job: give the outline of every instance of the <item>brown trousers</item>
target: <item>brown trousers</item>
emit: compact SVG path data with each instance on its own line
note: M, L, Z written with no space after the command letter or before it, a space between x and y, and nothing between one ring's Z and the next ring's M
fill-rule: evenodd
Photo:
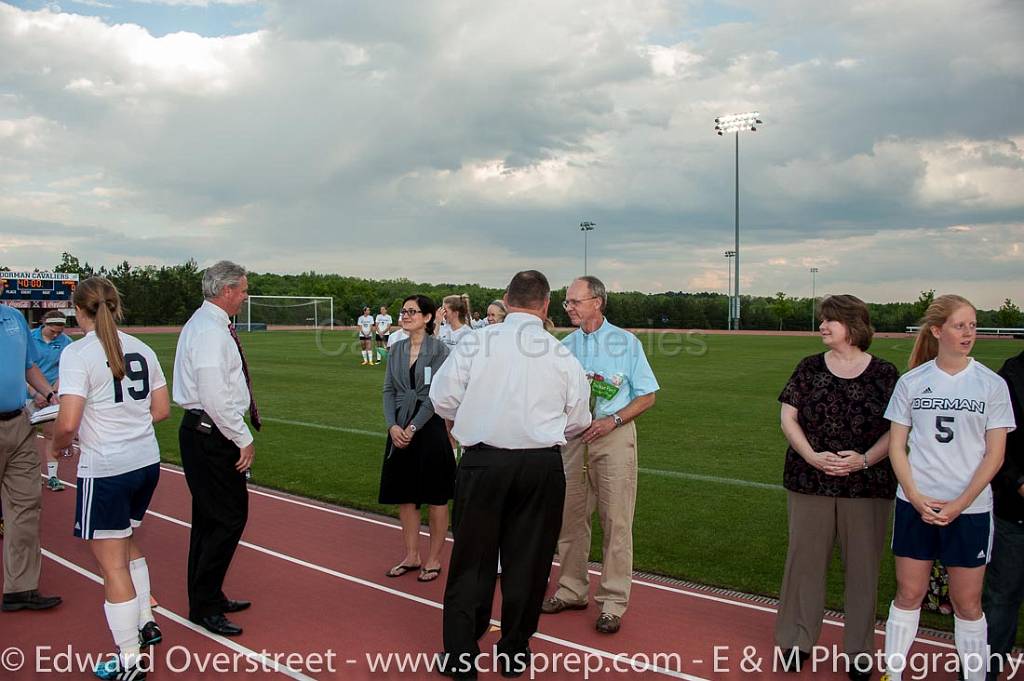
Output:
M3 543L4 593L14 593L37 589L41 568L41 556L39 528L41 509L41 482L39 470L39 459L35 445L35 434L25 414L14 419L0 422L0 497L5 525Z
M635 424L631 421L589 445L587 472L583 471L585 446L578 437L561 448L566 481L566 490L561 531L558 543L558 555L561 566L556 597L571 603L587 603L589 596L588 560L591 544L592 516L595 508L599 514L603 535L601 582L595 597L603 612L622 617L627 608L631 589L633 551L632 532L637 484L637 444Z
M786 651L798 646L803 652L810 652L818 640L824 613L827 573L837 537L844 566L844 606L845 610L844 651L851 656L874 650L874 631L880 563L894 500L869 498L840 498L788 492L789 545L775 630L775 644Z

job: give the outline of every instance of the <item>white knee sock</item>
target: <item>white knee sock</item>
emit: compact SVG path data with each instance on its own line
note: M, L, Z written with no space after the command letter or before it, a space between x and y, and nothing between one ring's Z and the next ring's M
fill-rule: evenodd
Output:
M138 602L139 613L138 624L139 629L149 622L154 620L150 599L150 591L151 591L149 574L146 559L144 557L131 561L129 565L131 578L135 589Z
M47 462L47 471L48 477L52 478L57 476L58 472L58 463L54 461L55 462Z
M121 603L104 602L104 609L107 621L115 643L119 650L122 663L125 668L135 666L138 662L140 651L138 620L139 599L137 597L129 601Z
M907 657L918 629L920 614L920 609L910 610L903 610L897 607L893 601L890 607L889 615L887 619L885 641L885 653L886 669L892 681L902 681L902 670L907 666Z
M970 621L954 616L954 637L956 650L960 658L965 681L983 681L986 677L986 672L988 657L987 634L987 623L984 615L978 620Z

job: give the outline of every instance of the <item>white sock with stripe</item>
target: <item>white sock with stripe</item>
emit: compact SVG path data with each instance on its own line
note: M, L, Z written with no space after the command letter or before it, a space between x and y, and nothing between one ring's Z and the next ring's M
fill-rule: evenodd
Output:
M907 666L907 657L918 629L920 614L920 609L910 610L904 610L897 607L893 601L890 607L889 614L886 625L885 646L884 645L886 669L891 681L902 681L902 670Z
M58 471L58 463L55 461L51 462L47 462L47 473L49 478L57 477Z
M129 565L131 578L135 589L138 602L139 615L138 620L138 628L140 629L149 622L154 620L150 599L150 579L146 559L144 557L131 561Z
M954 637L956 650L960 658L965 681L984 681L986 674L988 651L986 619L984 615L978 620L970 621L954 616Z
M107 621L115 643L119 650L123 668L135 666L138 662L140 650L138 621L139 617L139 599L137 597L129 601L121 603L104 602L104 609Z

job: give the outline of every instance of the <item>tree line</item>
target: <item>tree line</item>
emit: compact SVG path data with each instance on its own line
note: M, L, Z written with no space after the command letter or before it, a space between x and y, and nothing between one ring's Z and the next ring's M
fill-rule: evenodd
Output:
M339 325L353 325L365 305L375 313L380 305L387 305L395 319L403 298L411 293L423 293L439 303L445 295L468 294L473 309L485 316L488 303L503 296L503 290L474 284L420 283L406 279L372 280L310 271L300 274L250 273L249 295L308 296L329 296L334 298L334 322ZM201 271L194 260L171 266L131 266L126 260L112 268L96 268L65 251L52 271L78 274L83 278L97 273L112 279L122 295L127 325L183 325L202 298ZM727 296L717 292L670 292L651 294L636 292L609 293L607 316L617 325L635 328L677 328L718 329L727 327ZM816 330L811 298L792 297L780 291L774 297L742 296L741 328L761 330ZM873 324L878 331L902 331L918 322L934 295L934 291L925 291L913 302L868 303ZM978 310L978 326L1024 327L1024 313L1008 298L998 310ZM565 288L552 291L550 317L557 326L571 325L561 304L565 296ZM320 323L328 321L326 308L318 309Z

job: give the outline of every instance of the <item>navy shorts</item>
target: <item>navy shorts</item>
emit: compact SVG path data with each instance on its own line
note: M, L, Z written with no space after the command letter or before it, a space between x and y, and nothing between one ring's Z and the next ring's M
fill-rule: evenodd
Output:
M139 527L157 486L160 473L159 462L148 466L115 476L77 479L77 491L74 536L86 539L113 539L130 537L134 528Z
M993 538L993 524L991 512L962 514L947 526L936 526L924 522L912 504L897 497L895 509L892 549L895 556L928 561L940 560L945 567L966 567L971 568L983 566L989 562Z

